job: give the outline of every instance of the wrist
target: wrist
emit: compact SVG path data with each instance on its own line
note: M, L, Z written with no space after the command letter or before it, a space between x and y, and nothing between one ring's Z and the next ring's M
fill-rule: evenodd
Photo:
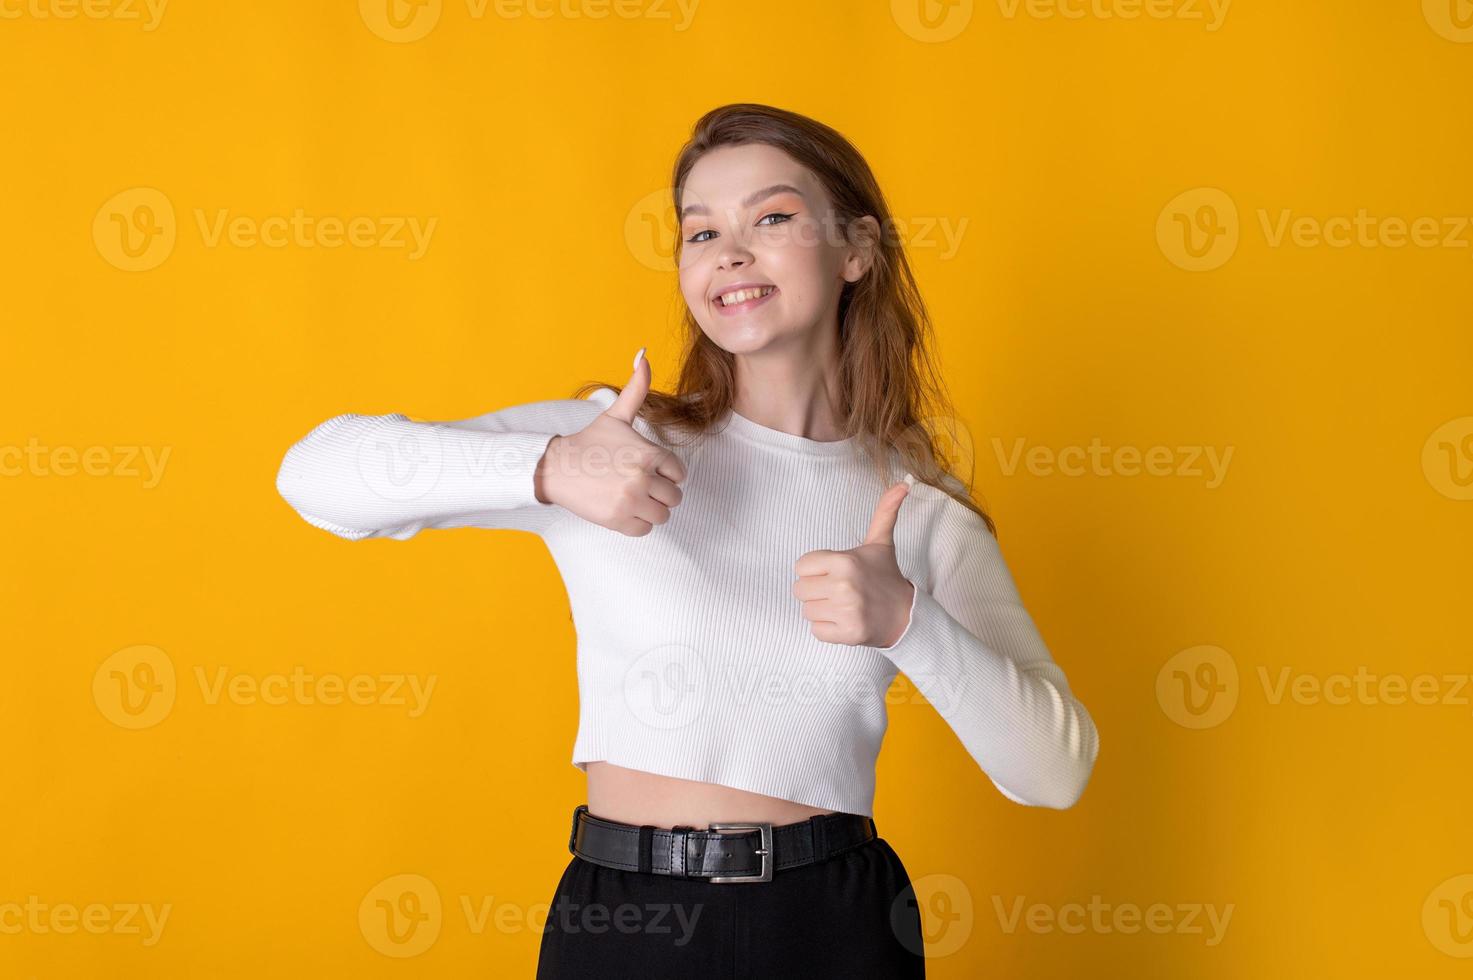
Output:
M919 591L915 585L907 579L908 590L904 592L904 598L903 603L897 605L898 612L896 621L900 624L891 631L892 637L888 643L881 645L880 649L892 649L907 635L913 622L915 607Z
M539 502L545 504L554 504L551 476L555 473L555 468L552 464L557 450L557 445L563 437L555 434L548 442L543 453L534 469L533 480L534 495Z

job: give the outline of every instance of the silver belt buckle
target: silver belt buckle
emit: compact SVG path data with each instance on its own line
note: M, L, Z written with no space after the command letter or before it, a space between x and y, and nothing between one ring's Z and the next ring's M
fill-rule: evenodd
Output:
M771 823L713 823L708 826L708 830L722 832L759 830L761 835L761 848L756 851L761 860L760 871L756 874L719 876L713 876L708 879L712 884L768 882L772 880L773 832Z

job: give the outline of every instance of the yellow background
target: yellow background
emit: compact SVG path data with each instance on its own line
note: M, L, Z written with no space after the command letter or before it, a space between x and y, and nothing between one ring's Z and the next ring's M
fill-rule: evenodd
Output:
M1467 97L1473 58L1466 0L1235 2L1217 23L1201 1L1129 20L1129 1L1054 6L704 0L688 20L672 3L481 8L459 0L398 9L399 28L374 3L170 3L151 25L146 7L4 0L0 25L5 383L0 386L0 447L51 447L0 478L6 660L0 695L0 904L170 906L158 941L116 928L40 931L0 915L0 977L529 976L566 840L583 777L568 762L577 717L572 626L556 568L534 535L476 530L352 544L306 525L273 489L282 453L319 421L348 410L446 420L567 393L589 377L623 382L635 349L648 344L659 387L673 372L678 295L654 204L693 119L724 101L772 102L833 124L864 152L904 222L983 496L1030 611L1101 731L1102 751L1086 796L1069 812L1016 806L995 792L933 710L898 680L875 817L926 897L932 977L1464 977L1471 965L1469 706L1469 628L1473 445L1472 230L1446 246L1334 246L1269 235L1279 217L1435 218L1446 236L1473 211ZM427 249L209 242L199 221L293 215L436 220ZM264 679L300 668L317 676L434 675L429 708L209 698L198 674ZM1017 439L1049 459L1077 446L1233 448L1226 476L1132 474L1126 459L1077 477L1006 459ZM1436 675L1444 704L1274 700L1261 675L1327 678L1363 669L1378 676ZM1166 934L1004 928L997 905L1040 904L1057 916L1094 899L1110 908L1172 908ZM387 946L359 908L409 874L434 885L439 933ZM176 674L164 715L136 729L108 692L138 661ZM1198 729L1170 693L1204 647L1232 708ZM114 214L175 237L153 268L127 271ZM1237 247L1197 270L1171 231L1201 219ZM1233 912L1217 944L1175 910L1195 904ZM115 446L171 453L153 486ZM64 475L66 450L94 453L98 475ZM137 211L137 187L162 193L175 216Z

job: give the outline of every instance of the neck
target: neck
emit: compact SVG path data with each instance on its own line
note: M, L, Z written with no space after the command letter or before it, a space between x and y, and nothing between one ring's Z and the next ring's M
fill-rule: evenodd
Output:
M835 338L832 342L819 342L820 349L813 349L813 345L799 345L790 350L767 350L735 356L736 389L732 406L736 412L764 426L813 440L832 441L844 438L839 410L838 361ZM810 335L836 338L836 334L813 331Z

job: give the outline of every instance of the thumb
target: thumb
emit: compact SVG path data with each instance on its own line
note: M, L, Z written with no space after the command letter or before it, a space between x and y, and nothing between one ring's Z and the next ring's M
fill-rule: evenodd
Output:
M629 381L605 413L621 420L628 424L632 424L651 387L651 371L648 360L644 355L646 348L641 347L635 357L633 374Z
M891 486L881 498L874 513L870 526L862 543L867 544L880 544L893 547L893 531L897 520L899 508L909 491L911 481L907 480Z

